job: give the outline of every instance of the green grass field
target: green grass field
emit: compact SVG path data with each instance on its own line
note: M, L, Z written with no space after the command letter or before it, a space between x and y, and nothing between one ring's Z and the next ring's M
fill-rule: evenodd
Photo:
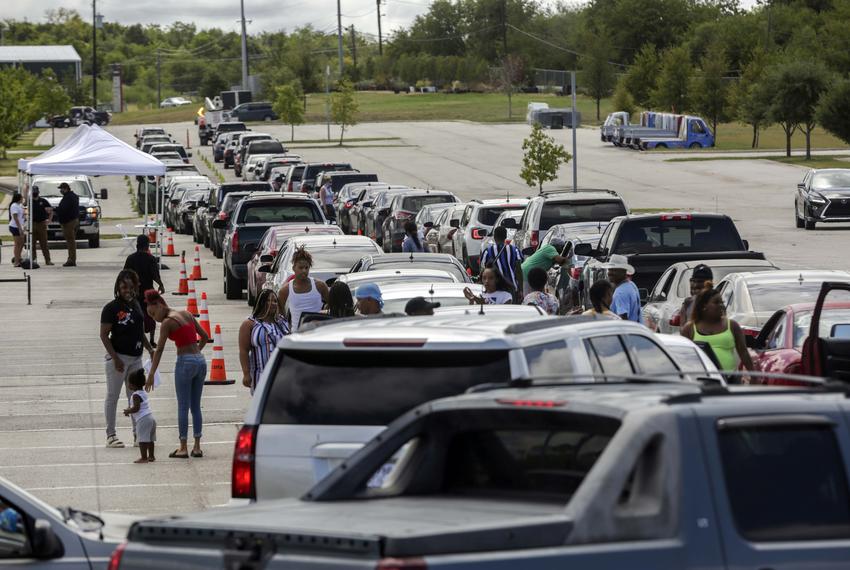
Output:
M725 157L721 156L707 157L692 157L668 159L666 162L695 162L725 160L769 160L781 163L810 168L850 168L850 156L832 155L815 155L809 161L803 156L797 156L787 157L783 155L764 155L762 156L735 156Z

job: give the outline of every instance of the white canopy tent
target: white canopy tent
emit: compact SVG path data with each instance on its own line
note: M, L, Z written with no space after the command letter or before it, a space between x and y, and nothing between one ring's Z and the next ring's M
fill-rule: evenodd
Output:
M97 126L84 124L80 126L64 141L34 159L20 159L18 163L19 171L29 176L40 174L63 175L86 175L90 176L113 175L142 176L163 176L166 172L166 167L162 162L150 155L140 151ZM30 215L27 248L30 260L32 260L32 215ZM159 227L161 216L159 195L157 193L156 216L155 227ZM27 191L28 212L32 212L32 193ZM145 208L145 224L148 225L147 202ZM31 184L25 184L28 190Z

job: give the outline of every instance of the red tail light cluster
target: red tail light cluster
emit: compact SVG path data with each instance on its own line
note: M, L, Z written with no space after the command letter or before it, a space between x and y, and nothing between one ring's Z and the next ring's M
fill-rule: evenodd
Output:
M476 239L477 240L483 239L486 235L486 231L482 230L478 228L473 228L471 231L471 235L472 239Z
M257 426L245 425L240 430L237 436L234 449L232 468L232 497L242 499L256 499L255 462L255 455L257 432Z
M666 214L661 216L661 221L688 221L692 220L692 214Z
M353 205L352 201L346 201L344 204L344 208L349 209L353 206Z
M415 218L415 213L406 211L397 211L395 217L398 219L411 219Z
M239 249L239 235L238 231L234 231L232 236L231 243L231 251L234 253L238 253Z
M511 399L497 399L497 403L507 405L521 407L546 408L551 408L564 406L567 402L563 401L541 400Z
M119 570L122 557L127 543L125 542L119 545L113 552L108 563L107 570Z
M572 267L570 270L570 274L571 278L576 280L580 279L582 268L578 267Z
M669 318L669 325L672 326L681 326L681 314L677 312L670 320Z
M530 242L531 247L536 249L539 245L539 231L533 230L535 231L531 231Z

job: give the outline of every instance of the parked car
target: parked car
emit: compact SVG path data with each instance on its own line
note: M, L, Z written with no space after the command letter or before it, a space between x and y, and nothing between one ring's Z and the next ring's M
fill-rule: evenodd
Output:
M214 202L218 187L214 184L208 192L203 202L198 204L195 210L192 225L193 240L195 243L202 244L206 247L209 247L210 239L207 217L211 215L208 210L211 204Z
M287 224L270 227L261 238L256 250L247 263L247 288L248 304L253 306L260 291L264 288L268 272L259 270L262 266L269 268L285 242L289 237L304 235L342 235L342 232L338 226L325 224Z
M217 218L226 220L235 206L235 202L231 201L227 203L227 211L223 205L225 198L229 193L236 192L242 193L269 192L273 191L273 187L269 184L264 182L228 182L219 185L208 206L206 216L207 232L210 237L210 248L219 259L224 255L221 246L224 235L224 230L215 230L212 226L212 222ZM225 211L224 215L221 211Z
M509 210L502 211L496 219L493 225L493 230L497 227L505 227L506 235L506 243L513 243L514 235L524 213L524 209L520 210ZM480 248L482 252L495 242L491 231L482 239ZM515 222L508 224L514 227L509 228L504 225L506 218L510 218Z
M234 142L240 134L250 131L244 127L243 123L221 123L217 132L213 148L213 158L215 163L224 162L226 149L231 147L231 158L232 156L232 149L235 145ZM242 125L242 127L237 129L228 127L222 130L223 125Z
M240 146L236 152L234 159L234 174L237 176L242 176L243 166L250 156L257 154L264 154L268 155L275 154L282 154L287 151L280 142L269 138L259 139L244 135L240 137Z
M212 184L208 185L190 185L183 194L178 203L174 206L173 215L173 227L178 233L187 234L193 234L193 227L195 211L199 205L207 206L207 200L211 190L216 187Z
M215 128L214 134L217 136L223 133L229 133L249 131L252 129L247 128L244 122L239 121L228 120L219 123Z
M372 200L371 206L364 208L362 214L364 216L364 234L370 237L382 246L383 236L383 224L390 205L396 194L410 191L411 188L404 186L394 186L383 189L376 194Z
M740 324L746 335L756 337L763 326L776 311L785 306L800 303L815 302L824 282L841 282L850 283L850 272L830 270L776 270L778 271L733 273L728 274L716 284L725 307L727 316Z
M186 98L182 97L170 97L163 100L160 104L160 108L167 108L178 107L192 104L192 101Z
M432 204L461 201L451 192L435 190L420 190L414 189L409 191L396 193L386 209L377 212L377 216L383 216L382 229L382 245L385 252L401 252L403 240L405 235L404 226L408 221L413 221L421 208L427 205Z
M98 200L106 200L109 192L104 187L99 193L95 192L90 177L81 175L34 175L31 182L33 188L38 188L40 197L46 199L53 209L57 208L62 197L58 185L65 181L79 198L79 223L76 235L76 240L87 240L89 248L97 248L100 244L100 223L102 216L102 210ZM47 239L51 241L65 240L62 229L55 215L53 221L47 225Z
M0 476L0 566L15 568L82 570L111 570L110 557L125 538L131 524L140 517L111 513L92 513L66 506L54 508L6 479Z
M141 139L140 150L145 153L149 154L152 147L156 145L169 144L173 144L173 140L169 137L164 135L149 135Z
M697 149L714 147L715 139L708 124L701 117L683 116L678 129L674 134L664 133L652 134L648 133L633 138L633 146L641 150L664 149Z
M850 222L850 169L828 168L830 169L813 169L807 172L802 182L797 185L797 191L795 197L795 217L796 227L814 230L817 222Z
M183 158L178 152L162 151L164 152L155 151L151 153L151 156L161 161L178 161L183 162Z
M424 238L431 229L435 227L435 223L442 213L449 208L455 206L457 202L447 202L443 203L431 204L423 207L416 216L414 221Z
M294 166L288 171L286 178L282 186L284 192L300 192L300 189L302 177L307 165L302 163Z
M390 189L390 185L379 182L377 183L364 183L359 194L354 200L349 214L351 233L358 233L364 235L368 235L366 228L366 219L373 206L374 200L378 194L385 190ZM398 188L395 185L391 188ZM406 189L408 187L398 187Z
M356 287L364 283L374 283L382 289L385 285L398 284L427 283L455 283L462 282L457 275L449 271L434 269L424 269L414 266L409 268L387 269L350 273L340 276L337 280L347 284L353 292Z
M273 137L269 134L252 132L240 132L225 149L224 156L224 167L234 166L234 172L237 177L241 176L241 172L237 168L237 164L241 159L242 150L251 142L266 140L267 141L274 141Z
M436 269L452 273L461 282L472 282L465 269L458 259L448 254L439 254L425 253L421 254L407 253L389 253L391 254L373 255L365 256L352 265L350 271L352 273L366 271L389 269L419 268L426 269Z
M271 102L249 102L240 104L234 107L231 112L231 117L238 119L240 121L264 121L269 122L273 120L278 120L278 115L273 111Z
M268 272L265 286L279 292L290 279L293 274L292 257L297 248L304 246L313 256L313 265L310 270L311 277L327 282L347 273L354 262L363 256L380 254L380 250L372 240L364 236L326 235L303 235L289 238L283 245ZM299 324L293 322L293 329Z
M549 229L553 226L566 223L589 222L607 222L616 217L628 214L628 209L622 198L615 192L607 190L583 190L578 192L560 191L546 192L531 199L519 224L515 226L507 219L504 227L517 229L513 243L522 251L527 249L536 250Z
M183 146L183 145L171 143L163 143L157 144L151 146L148 151L152 155L163 152L177 153L184 163L188 163L192 153L187 151Z
M141 142L146 136L157 135L167 136L168 134L163 128L159 127L141 127L134 133L134 137L136 140L136 147L139 148L141 147Z
M432 253L442 253L454 256L453 243L452 238L454 234L458 229L460 224L460 219L465 209L465 204L459 203L443 212L434 225L426 234L426 242L429 248Z
M284 166L289 166L293 164L297 164L302 162L301 157L295 154L287 154L283 155L273 155L264 162L262 169L257 178L264 181L270 181L271 172L274 168Z
M273 155L261 154L252 154L247 160L242 171L242 177L243 181L254 181L258 180L256 175L258 169L262 167L262 163L267 157Z
M459 228L453 235L452 240L453 244L452 249L453 253L476 275L480 274L479 258L482 251L481 242L487 236L492 234L496 220L502 212L507 210L524 211L530 200L523 198L503 199L473 200L468 202L460 220Z
M239 299L247 285L247 263L253 255L261 239L270 226L290 223L301 225L306 224L325 224L327 221L316 203L305 196L280 194L262 194L243 198L237 205L232 215L226 220L216 219L213 223L213 228L226 230L221 245L224 253L223 274L223 288L227 299Z
M318 163L307 163L301 177L301 184L300 191L306 193L316 192L320 189L315 186L316 179L323 171L350 171L354 170L350 163L336 162L320 162Z
M768 272L780 270L777 266L768 260L746 259L707 259L676 263L670 266L661 276L649 294L647 303L643 309L644 324L656 332L672 334L678 333L681 326L685 324L681 320L680 311L685 300L691 296L690 283L694 268L700 265L705 265L711 268L713 275L713 281L717 284L727 275L731 273Z
M357 233L351 232L350 219L348 214L361 190L360 187L353 184L347 184L339 189L336 194L334 203L335 217L336 222L345 234Z
M239 202L243 199L252 194L252 192L240 191L233 191L224 196L219 203L219 205L213 212L210 206L207 213L208 226L208 230L210 237L210 248L216 258L223 259L223 240L226 232L226 228L218 228L214 226L215 220L222 220L226 222L230 219Z

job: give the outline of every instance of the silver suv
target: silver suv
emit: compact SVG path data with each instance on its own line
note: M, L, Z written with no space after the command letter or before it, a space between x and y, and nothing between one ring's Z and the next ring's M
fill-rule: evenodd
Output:
M562 190L543 193L531 199L519 224L512 223L512 220L506 220L505 227L515 227L514 244L524 252L537 249L551 227L560 224L583 222L607 222L615 217L628 214L628 209L622 198L616 192L609 190L581 190L577 192Z
M479 260L483 238L492 234L496 220L504 212L510 210L524 210L529 202L526 198L508 198L502 199L474 200L468 203L461 217L459 229L452 235L453 252L475 275L479 273Z
M306 329L283 339L263 372L237 440L234 458L232 495L235 502L300 496L401 414L429 400L459 394L483 382L504 382L527 379L586 382L618 376L663 374L667 380L677 380L684 369L657 335L637 323L590 317L557 318L493 311L484 305L469 314L422 317L390 316L348 319L308 325Z

